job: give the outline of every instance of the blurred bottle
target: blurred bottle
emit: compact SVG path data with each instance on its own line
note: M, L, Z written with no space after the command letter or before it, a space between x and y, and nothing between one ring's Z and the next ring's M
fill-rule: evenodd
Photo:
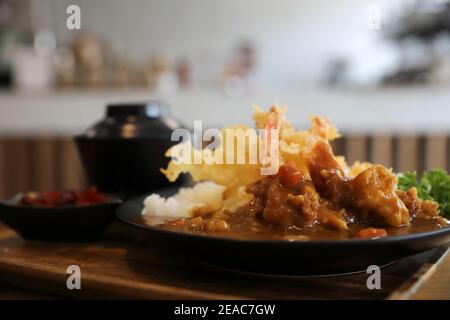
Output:
M176 66L176 72L180 88L185 88L189 87L191 80L191 66L188 59L184 58L179 60Z
M160 77L163 74L167 71L168 67L167 59L164 55L157 53L151 55L149 63L144 75L145 79L145 83L148 87L152 88L156 87Z
M226 95L235 98L242 96L247 89L250 76L255 67L255 50L250 41L244 41L234 51L230 59L225 64L220 79L221 84Z
M120 87L125 87L131 84L131 69L130 65L125 57L121 56L123 57L117 57L113 63L111 67L111 81L113 86Z
M153 54L151 57L149 66L145 74L146 85L160 93L165 94L171 94L177 91L179 89L177 75L169 67L168 60L166 56L162 54Z
M105 50L99 40L92 36L87 34L82 34L73 42L73 49L76 65L76 83L83 86L94 87L100 86L105 83L104 74L104 70Z
M22 46L17 49L14 55L13 67L14 73L14 82L17 88L25 90L47 90L52 86L54 77L52 59L56 46L56 40L54 35L51 31L45 30L37 32L33 38L33 46Z
M75 85L75 73L76 69L75 60L73 53L69 47L61 47L56 50L53 58L53 62L55 70L55 75L56 85L60 87L71 87Z

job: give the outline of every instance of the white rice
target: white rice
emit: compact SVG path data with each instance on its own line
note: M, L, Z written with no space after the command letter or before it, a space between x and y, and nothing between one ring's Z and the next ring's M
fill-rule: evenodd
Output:
M194 209L205 209L211 212L222 209L223 199L223 192L225 191L225 187L216 183L207 181L198 183L193 188L181 188L177 194L166 199L157 194L153 194L147 197L144 201L144 208L142 211L142 215L146 217L187 218L192 216Z

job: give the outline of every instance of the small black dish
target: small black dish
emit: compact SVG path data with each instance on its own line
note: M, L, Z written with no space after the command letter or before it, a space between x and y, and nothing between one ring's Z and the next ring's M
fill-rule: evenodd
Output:
M405 257L410 256L442 246L447 245L450 241L450 227L432 231L367 240L355 239L337 240L301 241L292 242L280 240L247 240L173 231L149 225L145 221L141 214L145 195L126 202L117 209L118 218L129 224L143 236L152 239L151 245L155 244L162 245L210 265L246 272L263 274L299 276L309 275L325 275L364 271L371 265L383 266ZM171 189L158 192L165 197L172 194L177 190Z
M40 207L24 206L17 204L23 195L20 193L7 200L0 203L0 220L16 231L23 237L30 240L57 241L73 242L78 241L93 241L101 239L107 228L114 219L117 206L121 203L121 199L115 198L107 202L80 206L70 205L58 207Z

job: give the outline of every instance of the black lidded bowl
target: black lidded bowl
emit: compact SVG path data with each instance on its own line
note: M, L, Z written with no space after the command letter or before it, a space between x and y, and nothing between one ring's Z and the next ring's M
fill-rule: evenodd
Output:
M5 201L0 202L0 218L5 224L13 229L26 239L30 240L53 241L63 241L67 242L78 241L93 241L100 240L115 217L115 212L117 207L122 201L117 198L112 198L105 202L87 205L68 205L52 207L25 206L20 204L20 200L24 195L20 193Z
M165 157L166 150L175 143L171 141L171 135L174 129L182 127L177 121L169 116L168 107L163 103L156 100L142 103L124 103L107 106L106 117L88 129L85 133L74 138L81 161L89 184L97 186L99 191L119 195L126 198L132 196L139 195L168 185L169 181L159 170L167 166L169 159Z

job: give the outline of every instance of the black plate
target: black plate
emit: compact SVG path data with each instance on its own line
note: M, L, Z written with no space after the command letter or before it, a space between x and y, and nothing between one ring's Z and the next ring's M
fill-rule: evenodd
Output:
M15 230L23 237L30 240L59 241L91 241L100 239L103 235L106 229L114 219L117 206L121 203L120 199L114 198L107 202L90 205L76 206L70 205L58 207L43 207L21 206L17 204L22 194L17 195L3 202L0 202L0 219L8 226Z
M152 243L167 246L204 262L225 268L244 271L280 275L318 275L344 273L366 270L368 266L373 265L383 266L401 258L412 255L450 243L450 227L434 231L368 240L351 239L343 240L303 241L291 242L279 240L245 240L173 231L167 230L146 224L141 215L145 195L131 200L121 205L117 211L118 218L131 225L142 234L150 237ZM174 192L172 190L159 193L166 196Z

